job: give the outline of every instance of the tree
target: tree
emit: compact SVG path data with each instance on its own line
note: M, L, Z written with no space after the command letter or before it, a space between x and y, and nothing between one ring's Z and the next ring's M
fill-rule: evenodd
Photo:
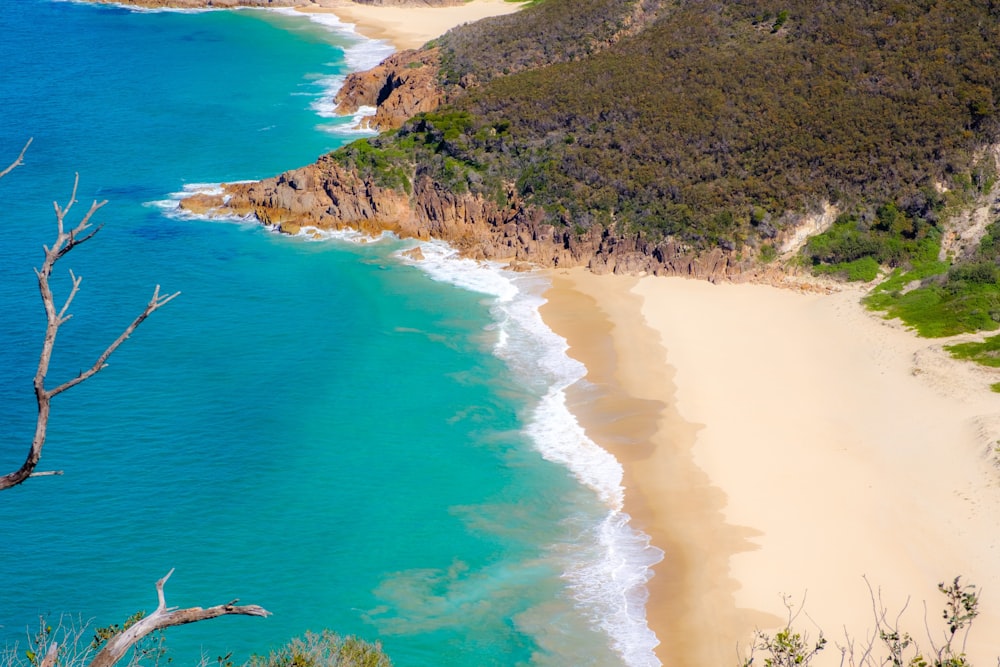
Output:
M52 353L59 328L73 316L67 311L79 289L82 279L70 272L72 288L61 307L57 308L49 283L50 276L57 262L72 250L95 236L102 226L92 227L91 220L96 212L107 203L94 201L79 223L67 231L66 218L76 201L79 178L77 173L71 195L65 206L53 202L57 226L57 236L51 247L43 245L45 257L40 269L36 269L40 293L47 318L45 335L34 382L34 390L38 407L38 413L34 436L24 463L19 468L0 477L0 491L19 485L32 476L61 474L57 471L36 472L45 442L52 398L88 379L105 368L108 359L149 315L176 297L179 292L161 297L159 284L144 309L104 351L89 369L51 389L47 389L45 384ZM24 156L31 143L30 138L16 159L0 173L0 180L23 163Z
M894 618L890 617L879 593L869 587L876 629L860 643L848 636L843 645L838 645L841 667L878 667L884 665L895 667L971 667L966 655L966 643L973 622L978 615L979 596L974 585L962 583L957 575L952 581L939 583L938 590L945 598L945 605L941 615L945 623L945 628L936 642L929 625L926 629L928 648L922 649L913 635L900 628L900 620L908 604ZM788 610L788 618L785 626L772 636L758 631L749 649L749 654L742 660L741 667L752 667L758 657L763 658L763 667L808 667L828 643L821 631L816 642L810 641L808 635L791 627L803 609L804 601L797 609L787 597L784 604ZM884 655L880 655L875 642L881 642Z
M94 237L102 226L92 227L91 220L96 212L105 205L107 201L94 201L79 222L67 232L66 219L76 200L79 177L77 173L69 200L64 207L54 201L57 235L52 247L44 246L45 257L41 268L36 270L40 292L47 319L46 331L34 382L38 411L35 433L25 461L20 468L0 477L0 490L13 488L32 476L61 474L57 472L35 472L44 445L52 398L88 379L106 367L108 359L148 316L177 296L179 292L161 297L158 284L145 308L104 351L89 369L51 389L45 387L46 376L59 328L72 317L68 310L80 286L81 278L70 272L72 286L69 294L58 309L48 281L56 263L73 249ZM134 622L106 637L106 642L88 663L88 667L111 667L147 636L169 627L206 620L225 615L244 615L266 617L271 613L257 605L237 606L237 600L208 608L194 607L182 609L166 606L164 585L173 572L172 570L156 583L158 606L151 615L138 614ZM30 662L45 667L55 667L62 643L43 632L37 646L41 661L29 657ZM15 161L0 172L0 180L23 163L24 156L31 143L30 138Z

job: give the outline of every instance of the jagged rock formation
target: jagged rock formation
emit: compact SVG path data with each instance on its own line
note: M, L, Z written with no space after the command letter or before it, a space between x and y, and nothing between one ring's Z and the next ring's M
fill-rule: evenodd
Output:
M378 185L343 167L329 155L312 164L262 181L227 185L222 195L196 195L181 202L182 209L198 214L252 216L289 234L300 233L304 228L335 229L351 228L374 234L387 230L405 238L444 239L470 258L508 261L513 268L586 266L595 273L682 275L717 281L759 277L759 270L748 260L739 260L734 253L720 249L698 254L671 239L656 244L637 236L624 236L596 226L581 234L543 222L543 212L524 203L510 187L506 207L470 193L458 194L445 190L426 177L418 178L411 194Z
M372 69L350 74L335 98L338 113L347 115L356 113L362 106L376 107L376 114L362 119L361 126L381 130L396 129L411 117L421 112L432 111L440 106L445 94L439 81L440 51L436 48L423 50L409 50L394 54Z

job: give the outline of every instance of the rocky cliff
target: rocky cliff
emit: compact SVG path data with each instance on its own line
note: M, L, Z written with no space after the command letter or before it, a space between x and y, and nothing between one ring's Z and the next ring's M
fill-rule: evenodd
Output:
M372 69L350 74L335 98L338 113L347 115L356 113L363 106L376 108L376 113L361 120L362 126L380 130L394 129L399 127L409 118L421 112L432 111L439 107L444 98L444 92L439 80L440 53L438 48L421 50L409 50L394 54Z
M286 233L295 234L311 227L322 229L354 228L374 235L386 230L405 238L436 238L449 242L467 257L509 262L512 268L585 266L596 273L683 275L716 281L760 278L760 269L748 260L740 260L735 253L721 249L699 254L672 240L655 243L634 235L624 235L596 227L578 235L571 229L544 223L542 212L520 201L512 187L508 191L508 204L502 207L477 195L456 193L445 190L426 177L417 178L410 193L380 186L348 169L327 155L313 164L262 181L227 185L222 195L197 195L181 202L182 209L198 214L251 216Z

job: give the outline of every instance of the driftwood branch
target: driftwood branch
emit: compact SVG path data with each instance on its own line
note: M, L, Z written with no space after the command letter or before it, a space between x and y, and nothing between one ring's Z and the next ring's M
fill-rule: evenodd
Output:
M40 476L44 473L34 473L40 458L45 441L51 401L53 397L86 380L106 367L108 359L149 315L179 295L179 292L161 296L159 284L144 309L104 351L89 369L50 390L44 386L59 328L73 316L67 311L79 290L82 279L70 271L72 287L61 307L57 309L49 281L56 263L74 248L91 239L102 228L91 226L92 217L107 203L94 201L79 222L67 231L66 218L76 202L79 180L78 173L74 180L71 196L66 204L53 203L57 226L57 237L51 246L43 246L45 257L41 267L35 270L47 321L43 344L33 385L38 407L35 433L25 461L19 469L0 477L0 490L14 487L32 476ZM30 144L30 139L16 160L0 173L0 179L21 164L26 150ZM43 474L61 474L56 472Z
M266 609L256 605L237 606L235 600L229 603L206 608L196 607L182 609L166 607L164 585L174 571L172 568L165 576L156 583L158 605L155 611L148 616L144 617L109 640L106 645L94 658L88 667L112 667L136 644L151 633L170 627L206 620L226 615L242 615L264 617L271 615Z

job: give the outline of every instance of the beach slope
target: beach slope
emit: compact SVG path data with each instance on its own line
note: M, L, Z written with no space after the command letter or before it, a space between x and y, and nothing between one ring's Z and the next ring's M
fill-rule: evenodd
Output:
M647 532L667 554L650 583L649 622L660 639L659 658L670 665L738 664L737 645L747 646L754 628L777 628L787 615L783 596L806 607L796 626L816 637L820 628L832 642L819 664L838 664L845 631L860 642L872 633L873 613L867 578L892 616L909 603L902 625L919 640L925 639L925 614L936 642L941 639L940 611L945 603L935 585L959 575L983 591L982 612L967 649L975 664L992 664L1000 653L1000 537L996 529L1000 508L1000 476L993 464L1000 399L988 386L997 379L984 369L950 359L938 342L922 339L862 308L859 292L805 293L759 285L714 284L677 278L595 276L576 270L555 272L544 317L571 344L570 354L587 364L590 375L577 387L573 408L593 438L616 454L626 467L626 505L637 529Z

